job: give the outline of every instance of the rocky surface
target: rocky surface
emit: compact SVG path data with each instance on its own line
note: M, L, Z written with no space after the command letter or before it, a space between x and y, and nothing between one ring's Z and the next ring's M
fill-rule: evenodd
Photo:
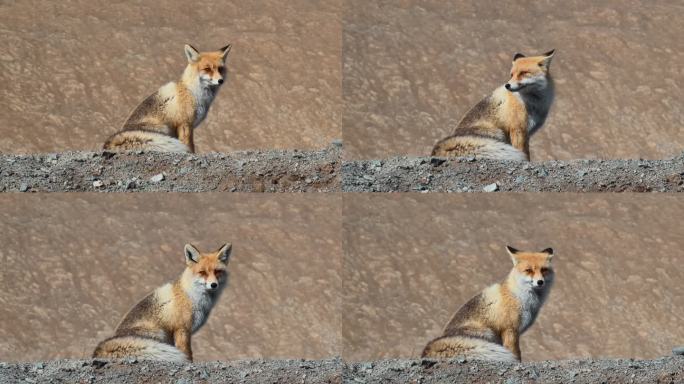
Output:
M450 159L424 157L420 158L400 157L378 160L361 160L344 162L342 169L342 190L348 192L486 192L507 191L530 192L684 192L684 154L675 158L667 160L586 160L531 162L514 162L477 159L473 157Z
M349 159L370 159L397 156L427 156L437 141L450 133L468 109L507 80L514 52L534 54L556 48L556 54L551 70L556 82L556 99L546 124L531 140L531 154L534 161L604 158L665 158L677 155L684 149L684 104L681 99L684 71L679 63L684 62L684 52L681 48L681 32L684 28L684 3L678 0L650 0L547 1L524 4L491 0L411 0L388 2L349 0L343 20L343 132Z
M588 360L545 361L541 362L516 364L466 361L462 359L442 362L409 360L388 360L350 364L344 371L344 382L349 383L421 383L425 384L450 382L455 383L496 383L511 384L534 383L562 384L573 383L609 383L613 384L632 383L684 383L684 357L671 357L651 360Z
M233 45L227 64L228 78L216 98L207 117L194 135L199 153L262 149L319 149L341 135L341 29L342 1L218 0L191 7L184 0L166 0L162 5L144 2L115 2L104 0L74 0L70 1L28 0L0 2L0 23L3 33L0 45L0 113L2 117L0 152L13 153L82 151L99 150L107 137L119 129L133 108L164 84L178 79L187 63L183 50L184 44L189 43L201 50L214 50L229 43Z
M190 192L330 192L340 191L340 145L333 145L326 149L317 151L278 150L268 151L249 151L226 154L214 153L201 155L148 152L113 153L103 152L75 152L27 155L0 154L0 191L29 192L95 191L100 192L152 192L157 191Z
M172 383L179 384L224 382L231 383L324 383L341 384L341 362L337 360L306 361L302 360L249 360L225 362L215 362L192 364L178 364L131 360L120 361L88 360L62 360L32 363L20 363L14 364L0 363L0 383L114 383L130 384L137 383Z
M219 362L180 365L176 364L131 360L115 361L93 360L64 360L30 363L0 363L0 383L110 383L199 383L220 382L243 383L389 383L441 383L445 382L462 383L499 383L512 384L536 382L565 384L570 383L661 383L676 384L684 381L684 358L673 357L654 360L589 360L549 361L533 363L498 363L456 360L439 362L424 360L387 360L368 362L344 363L340 360L262 360Z

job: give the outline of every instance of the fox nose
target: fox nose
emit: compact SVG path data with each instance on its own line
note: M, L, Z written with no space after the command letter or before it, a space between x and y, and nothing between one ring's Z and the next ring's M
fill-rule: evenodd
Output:
M219 79L218 82L219 86L221 84L223 84L224 80L223 79Z
M538 286L542 286L544 283L544 281L542 280L537 280L537 284Z
M212 289L216 289L218 286L219 285L215 282L212 282L210 285L210 286Z
M506 89L510 91L511 87L512 86L508 83L506 83L505 86Z

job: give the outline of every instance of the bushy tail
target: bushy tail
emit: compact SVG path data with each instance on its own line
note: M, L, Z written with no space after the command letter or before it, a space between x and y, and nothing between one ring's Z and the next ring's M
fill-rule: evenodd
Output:
M436 339L427 344L423 352L421 357L444 359L449 358L462 357L470 359L500 361L517 361L513 353L501 345L479 339L459 336L450 336Z
M155 340L131 336L125 337L115 337L105 340L98 345L93 354L93 358L100 358L115 359L131 357L147 360L156 360L180 362L190 362L185 354L175 347L171 345L162 343Z
M475 136L450 136L438 142L433 149L432 156L445 157L461 157L474 156L478 158L482 158L502 160L527 161L527 157L525 153L515 148L511 145L494 139Z
M139 130L127 130L115 134L108 139L105 143L103 149L113 151L142 150L164 152L191 152L190 148L185 144L173 137L158 132Z

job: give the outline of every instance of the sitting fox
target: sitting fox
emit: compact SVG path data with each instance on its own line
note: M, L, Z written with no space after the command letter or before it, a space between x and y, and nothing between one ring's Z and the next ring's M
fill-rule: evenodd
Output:
M103 148L110 151L127 150L145 150L169 152L195 152L193 131L205 118L212 102L226 75L225 61L232 45L228 45L215 52L198 52L193 46L185 45L185 52L188 62L180 81L168 83L146 99L131 113L120 131L107 139Z
M452 135L437 142L432 151L432 156L445 157L456 157L475 156L481 158L524 161L530 161L529 137L543 126L554 98L554 85L549 70L554 51L553 50L540 56L526 57L518 52L514 56L510 80L503 86L498 88L468 111L464 118L460 121Z
M553 250L549 248L539 252L523 252L507 246L507 250L512 258L514 266L504 282L492 285L470 300L458 310L446 326L441 336L429 342L423 351L422 357L431 358L453 358L458 356L482 360L521 361L519 338L533 323L547 296L553 282L554 274L551 264Z
M93 358L115 358L134 357L151 360L162 360L182 362L192 361L191 337L206 321L228 280L227 265L231 250L231 244L224 244L217 252L201 253L191 244L185 245L186 268L178 280L158 288L135 305L124 317L116 329L114 336L99 343L93 354Z

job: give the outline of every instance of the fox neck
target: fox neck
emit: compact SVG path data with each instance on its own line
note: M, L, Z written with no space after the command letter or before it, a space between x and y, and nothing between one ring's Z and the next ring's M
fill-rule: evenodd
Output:
M204 119L208 112L210 106L216 94L218 87L213 87L207 84L203 84L197 71L192 65L188 65L183 73L180 83L188 90L193 97L194 101L195 115L193 123L193 128L197 127Z
M204 284L197 284L195 281L195 274L187 267L178 282L190 301L192 308L192 332L196 332L206 321L213 307L221 292L223 287L221 285L217 290L211 291L207 290Z
M513 270L509 275L504 283L507 289L518 299L520 306L520 313L519 332L521 333L527 330L532 324L536 318L548 294L551 284L551 280L547 281L543 288L533 288L531 284L522 279L520 275L517 271Z
M534 134L537 130L543 126L547 117L555 95L555 90L553 78L549 75L546 76L546 85L542 87L534 87L513 93L525 106L528 119L528 131L529 135Z

